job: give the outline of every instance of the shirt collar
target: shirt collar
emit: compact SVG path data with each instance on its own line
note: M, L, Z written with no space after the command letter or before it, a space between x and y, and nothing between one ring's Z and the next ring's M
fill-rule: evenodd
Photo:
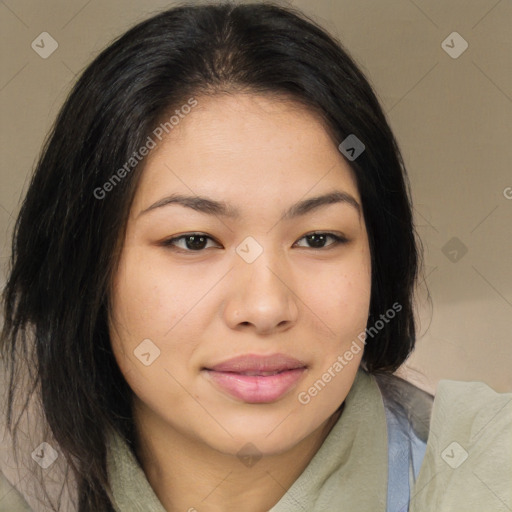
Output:
M342 414L307 467L278 502L269 512L311 512L347 509L354 511L385 511L387 491L387 433L384 407L379 389L373 377L359 369L351 389L347 396ZM110 435L107 453L107 469L113 495L115 512L133 512L138 510L148 512L166 512L150 485L140 464L124 439L118 433Z

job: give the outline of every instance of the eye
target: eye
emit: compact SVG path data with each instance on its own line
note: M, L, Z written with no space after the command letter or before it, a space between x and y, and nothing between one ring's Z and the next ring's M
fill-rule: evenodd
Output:
M338 245L347 243L348 239L343 236L337 235L333 233L327 232L315 232L306 235L298 240L306 240L308 243L313 245L312 249L317 249L332 248L338 246ZM335 240L331 244L325 245L325 243L328 238Z
M162 242L162 246L180 249L186 252L199 252L205 249L207 245L208 240L213 240L212 238L204 234L200 233L190 233L166 240ZM182 242L182 246L178 246L178 242Z
M202 233L190 233L181 236L168 239L162 242L162 246L170 248L179 252L200 252L207 248L208 240L212 241L216 243L213 238ZM306 235L299 240L306 240L308 244L312 245L311 249L318 249L333 248L339 245L347 243L348 239L343 236L328 232L315 232ZM325 245L329 238L334 240L331 244Z

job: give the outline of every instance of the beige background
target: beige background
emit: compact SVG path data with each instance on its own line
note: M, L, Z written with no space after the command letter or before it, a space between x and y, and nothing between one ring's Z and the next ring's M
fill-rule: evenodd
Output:
M400 144L411 179L418 230L425 246L425 281L432 295L433 310L420 300L420 339L415 353L407 363L406 375L421 386L434 391L438 379L483 380L499 391L512 391L511 363L512 359L512 246L511 235L512 207L512 86L511 51L512 3L508 0L451 1L393 0L321 0L313 2L296 0L291 4L304 10L343 42L373 83ZM101 0L0 0L1 67L0 90L1 126L0 199L1 284L3 288L10 233L30 174L46 134L76 76L108 42L135 23L172 4L167 1ZM44 60L30 46L42 32L48 32L58 43L58 49ZM457 58L450 57L441 44L455 30L468 44L468 49ZM458 50L461 43L449 38L446 43Z

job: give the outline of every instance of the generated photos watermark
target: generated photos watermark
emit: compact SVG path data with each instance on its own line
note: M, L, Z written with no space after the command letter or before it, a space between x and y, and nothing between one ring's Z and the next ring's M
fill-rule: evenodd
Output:
M325 388L328 383L337 376L362 349L366 345L368 336L373 337L385 327L402 309L402 305L396 302L385 313L380 315L379 319L375 321L373 325L368 327L357 336L357 340L353 340L350 347L342 355L338 355L337 358L314 384L305 391L300 392L297 398L301 404L306 405Z
M181 109L176 109L174 114L166 121L159 124L147 138L145 143L136 151L131 156L102 186L94 189L93 194L96 199L101 200L105 198L109 192L110 192L144 159L158 144L168 134L185 118L198 103L196 99L192 97L179 108Z

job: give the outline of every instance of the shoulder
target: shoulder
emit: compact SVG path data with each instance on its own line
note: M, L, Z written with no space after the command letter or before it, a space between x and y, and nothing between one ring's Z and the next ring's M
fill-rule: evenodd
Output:
M512 476L512 393L498 393L483 382L463 382L444 380L439 382L433 405L426 452L418 478L411 497L411 512L429 509L438 511L459 510L473 510L502 511L510 510L512 506L511 486Z
M380 389L388 418L391 416L395 418L397 423L401 425L407 425L407 429L421 441L426 442L428 437L430 420L434 397L430 394L424 391L407 381L397 376L390 374L376 374L374 377Z

